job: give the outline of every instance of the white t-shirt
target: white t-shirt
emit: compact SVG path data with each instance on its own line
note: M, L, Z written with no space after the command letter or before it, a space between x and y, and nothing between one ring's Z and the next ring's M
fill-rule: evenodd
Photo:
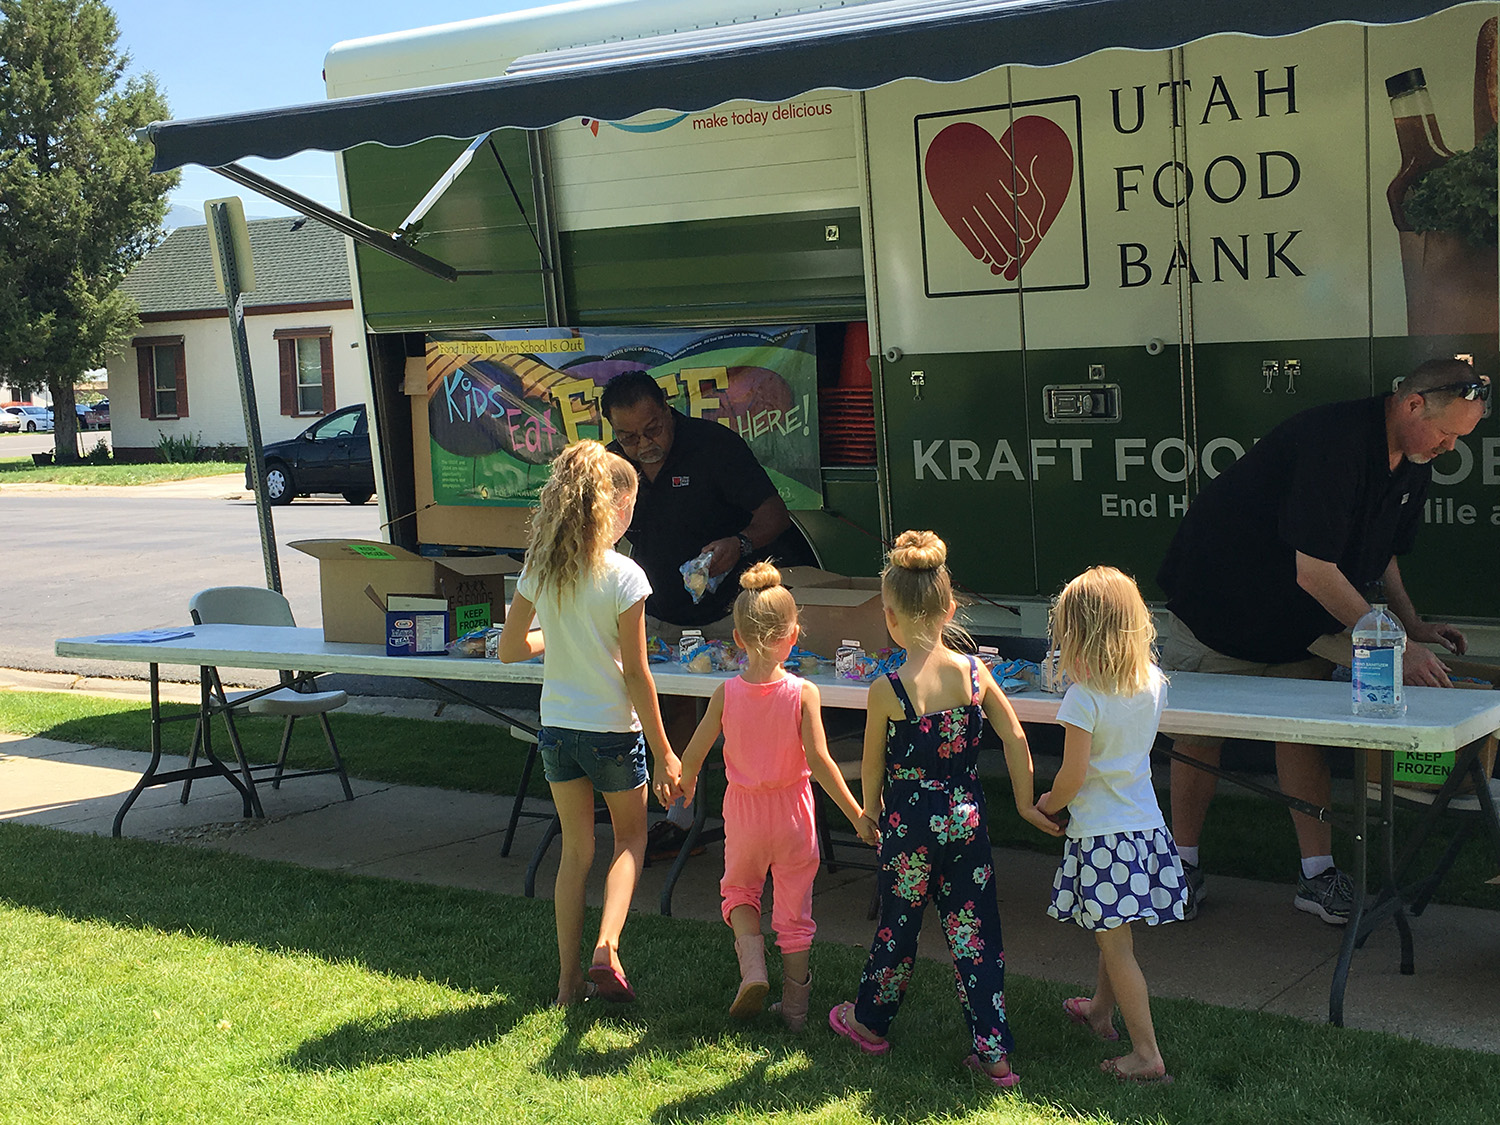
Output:
M1068 807L1070 820L1065 833L1071 838L1150 830L1165 826L1151 781L1150 753L1166 698L1166 679L1153 664L1148 688L1134 695L1112 695L1076 683L1069 687L1057 713L1057 719L1091 733L1091 753L1083 785Z
M540 707L542 725L589 731L638 731L642 728L628 697L622 673L618 616L651 594L650 582L638 564L610 549L598 573L581 578L561 607L553 593L539 591L528 569L524 569L517 583L517 592L533 603L545 643L544 676Z

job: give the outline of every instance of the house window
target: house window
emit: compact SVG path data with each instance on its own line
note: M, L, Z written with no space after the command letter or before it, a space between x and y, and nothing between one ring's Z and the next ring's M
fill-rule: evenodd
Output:
M188 409L183 337L137 338L131 342L137 353L141 417L147 419L170 419L188 417Z
M332 329L328 327L278 329L273 334L278 344L281 392L281 414L289 416L309 416L329 413L337 406L333 383L332 342Z
M299 414L321 413L323 401L321 339L303 337L295 340L296 352L297 403Z

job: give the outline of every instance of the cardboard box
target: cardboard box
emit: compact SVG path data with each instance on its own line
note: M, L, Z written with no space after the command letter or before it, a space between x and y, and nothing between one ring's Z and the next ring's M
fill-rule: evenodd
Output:
M844 639L856 640L869 654L895 645L886 628L878 577L850 577L812 567L791 567L782 571L783 582L791 591L798 607L801 629L800 646L831 660Z
M508 556L491 555L427 558L389 543L344 539L294 541L290 546L319 559L324 637L331 642L382 644L386 641L385 601L392 594L437 595L447 599L449 639L477 627L504 622L505 576L519 572L520 564ZM364 589L371 586L378 601L371 601Z
M325 641L384 645L386 637L385 599L393 593L437 594L434 562L390 543L345 539L321 539L292 542L289 546L319 559L323 628ZM365 592L367 585L373 589L381 604L373 603Z
M437 595L393 594L385 599L386 653L391 656L422 656L445 655L449 636L449 613L447 599Z
M447 600L450 640L475 630L503 624L506 601L505 578L520 571L521 564L507 555L478 555L474 556L447 556L433 559L437 592Z

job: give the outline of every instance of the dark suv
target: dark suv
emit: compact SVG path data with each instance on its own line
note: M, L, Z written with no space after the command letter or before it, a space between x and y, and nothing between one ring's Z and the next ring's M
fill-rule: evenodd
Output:
M364 504L374 493L374 479L365 405L361 404L340 409L320 419L295 438L264 446L265 486L271 504L289 504L295 497L319 493L338 493L350 504ZM248 464L246 470L246 488L253 487Z

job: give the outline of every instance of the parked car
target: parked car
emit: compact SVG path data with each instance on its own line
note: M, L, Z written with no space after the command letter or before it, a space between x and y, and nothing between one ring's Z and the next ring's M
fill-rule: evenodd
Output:
M290 503L295 497L321 493L340 493L349 504L364 504L373 494L375 489L365 406L361 404L340 409L320 419L295 438L264 446L265 486L269 502L277 505ZM251 470L246 466L246 488L253 488Z
M0 409L0 432L19 432L22 427L22 421L18 416Z
M54 427L52 411L48 408L28 405L11 405L3 408L4 412L17 418L20 424L19 429L29 432L45 432L52 431Z
M76 409L80 430L110 428L108 399L102 399L92 404L76 403Z

